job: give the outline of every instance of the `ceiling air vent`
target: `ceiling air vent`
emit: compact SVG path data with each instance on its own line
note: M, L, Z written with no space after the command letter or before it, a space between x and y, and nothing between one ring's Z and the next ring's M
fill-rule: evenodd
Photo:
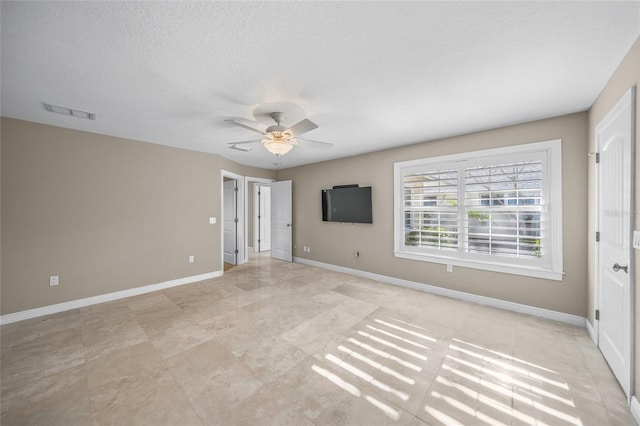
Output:
M229 148L240 151L244 152L248 152L254 149L250 147L244 147L238 146L234 144L235 145L231 145Z
M95 113L92 113L71 108L54 105L47 103L42 103L47 111L64 115L66 115L84 119L95 120Z

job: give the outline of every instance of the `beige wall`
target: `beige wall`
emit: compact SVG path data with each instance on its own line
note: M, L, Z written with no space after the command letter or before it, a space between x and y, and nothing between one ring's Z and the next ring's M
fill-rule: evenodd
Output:
M600 94L589 111L589 152L595 151L595 128L598 124L629 88L640 83L640 37L634 44ZM593 325L595 308L593 303L595 287L595 239L594 234L596 226L595 221L595 164L590 161L589 170L589 234L588 257L589 261L588 288L588 319ZM636 205L635 216L640 208L640 136L640 93L636 92L636 146L635 168L636 189L635 198ZM640 326L636 325L635 350L635 396L640 392ZM640 324L640 294L638 290L640 283L640 274L637 269L638 262L640 258L638 251L634 251L635 259L635 281L634 286L636 290L635 311L635 324ZM635 229L640 229L640 225L636 222Z
M587 187L587 112L415 145L279 171L278 180L292 179L293 183L294 256L417 282L581 316L586 316L587 279L586 268ZM393 254L393 162L555 139L562 139L563 163L564 269L566 274L562 282L455 267L452 273L446 273L446 265L395 258ZM322 222L320 190L339 184L356 184L373 187L373 224L346 224ZM304 253L302 249L305 245L311 247L311 253ZM356 249L362 255L357 259L352 255Z
M244 175L273 178L274 172L241 165L219 156L5 118L1 120L1 226L3 230L1 242L2 281L0 313L4 314L221 270L221 220L215 226L208 223L209 216L221 217L221 169ZM49 287L49 275L60 275L60 286ZM188 255L195 255L196 263L188 263Z

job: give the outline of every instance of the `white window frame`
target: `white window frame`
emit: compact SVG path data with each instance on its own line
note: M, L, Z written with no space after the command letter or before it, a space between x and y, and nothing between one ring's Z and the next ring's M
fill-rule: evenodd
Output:
M562 210L562 158L561 139L505 147L394 163L394 255L400 258L430 262L561 281L563 277ZM531 158L542 158L545 164L543 174L543 195L546 208L545 237L546 242L544 260L537 264L527 259L510 258L487 255L479 256L465 252L463 243L466 231L462 225L465 213L464 200L464 168L485 164L494 164L502 162L527 160ZM425 170L432 170L436 167L440 169L458 168L458 198L460 227L458 240L459 244L457 251L447 251L430 248L405 246L405 228L403 184L405 175Z

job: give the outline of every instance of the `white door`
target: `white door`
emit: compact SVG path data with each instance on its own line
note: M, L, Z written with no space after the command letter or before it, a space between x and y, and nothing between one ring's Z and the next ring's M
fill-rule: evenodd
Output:
M598 177L598 228L600 239L598 246L598 307L599 311L598 338L599 347L626 394L630 396L632 377L632 293L633 265L631 261L631 238L633 230L632 218L634 186L634 172L633 168L634 154L633 128L634 122L634 92L631 88L596 128L596 147L599 154Z
M260 186L259 193L259 251L267 251L271 250L271 188L268 186Z
M271 256L274 258L287 261L292 261L292 198L291 193L292 183L289 179L288 181L275 182L271 183Z
M223 252L224 262L234 265L237 265L237 194L236 189L237 185L235 180L228 180L223 182Z

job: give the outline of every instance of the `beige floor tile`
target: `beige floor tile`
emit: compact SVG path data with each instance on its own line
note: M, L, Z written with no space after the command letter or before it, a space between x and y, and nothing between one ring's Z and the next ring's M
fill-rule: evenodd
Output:
M118 317L132 313L132 311L126 303L126 299L124 300L118 300L85 307L79 309L80 314L83 321L87 319L96 318L104 320L112 318L118 319Z
M112 351L107 354L97 358L88 360L86 364L87 377L90 390L91 389L104 385L113 381L120 380L136 373L142 370L150 370L162 364L161 356L149 341Z
M0 327L0 423L11 425L145 424L150 425L369 425L423 426L428 425L633 425L626 398L603 357L583 328L408 289L305 265L279 261L251 253L251 262L231 268L222 277Z
M178 322L164 331L152 334L149 339L162 358L167 358L196 346L212 339L213 337L210 331L196 323L184 322Z
M313 354L324 348L335 340L341 337L342 333L356 323L360 321L360 318L350 314L349 315L336 307L317 316L282 334L282 338L286 341L302 350L308 354Z
M125 347L141 343L148 340L148 338L144 331L138 324L134 316L128 310L124 313L105 317L94 315L83 317L82 328L82 335L85 352L84 350L86 360L94 359Z
M86 376L83 364L79 365L25 384L14 383L2 391L2 399L0 424L7 425L92 425L91 411Z
M590 401L584 401L576 398L560 399L531 394L520 394L518 398L514 401L513 409L517 416L518 421L515 424L531 424L532 418L539 422L551 425L577 425L592 426L610 425L611 421L607 411L603 405L594 403Z
M510 404L505 404L499 399L494 398L494 394L462 384L453 382L440 378L429 391L416 414L419 419L430 425L475 425L488 424L500 426L505 425L510 425L512 420L512 409Z
M361 392L355 388L344 383L330 366L325 365L313 358L307 358L294 368L290 369L273 382L263 386L249 398L235 408L230 415L230 424L263 424L267 423L275 425L314 424L318 416L326 409L333 406L339 401L352 397L352 392ZM326 374L333 374L328 379ZM341 386L347 387L347 392Z
M153 312L164 311L178 308L177 304L162 292L153 292L129 298L124 301L129 308L134 312L138 313L147 312Z
M376 305L380 305L389 299L390 295L376 290L372 288L367 288L361 284L357 285L353 283L346 283L333 288L331 291L362 301Z
M280 337L270 337L265 339L261 339L258 344L250 345L238 359L251 370L254 376L264 383L269 383L273 381L282 374L295 366L307 356L303 351L294 346L289 344Z
M48 333L3 350L0 356L0 365L1 383L2 389L17 382L26 383L66 370L84 363L84 347L82 341L81 327L79 325L72 328Z
M154 368L136 370L132 373L92 389L91 390L91 404L93 415L94 425L112 425L127 424L157 426L165 425L169 426L178 425L192 426L203 425L200 419L196 414L183 391L174 380L172 376L164 367L159 366Z
M312 296L313 300L330 307L335 307L353 315L362 317L363 318L371 314L379 308L379 304L367 302L356 298L350 297L347 295L332 291L324 291Z
M27 320L16 323L5 325L0 328L0 346L3 350L8 348L35 340L43 336L70 329L75 329L81 325L82 318L80 312L74 309L74 310Z
M236 407L257 391L264 384L252 371L240 362L236 361L232 363L218 367L210 374L195 378L183 385L183 389L195 411L206 425L226 424Z
M166 364L178 383L182 385L208 377L217 377L223 369L236 362L236 357L223 344L216 340L211 340L172 356L166 360Z

